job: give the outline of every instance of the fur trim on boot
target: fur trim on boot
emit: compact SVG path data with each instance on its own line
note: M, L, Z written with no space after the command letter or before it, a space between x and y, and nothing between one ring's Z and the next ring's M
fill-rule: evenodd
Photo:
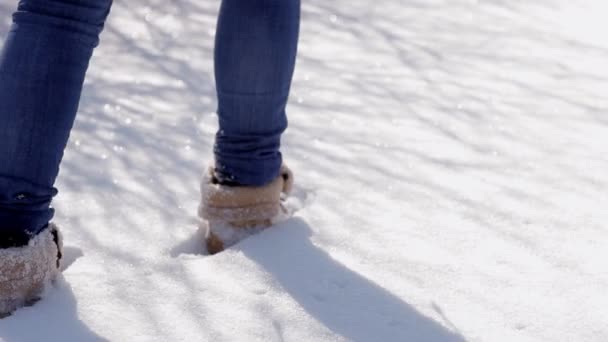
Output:
M280 213L281 207L281 195L291 192L294 179L293 174L287 166L282 165L279 176L267 185L261 186L228 186L219 184L214 175L213 166L206 172L201 183L201 191L202 199L198 211L199 217L207 221L209 226L206 242L209 253L214 254L252 234L272 224L272 219Z
M0 249L0 318L7 316L20 307L31 304L37 300L44 290L58 274L62 252L62 237L56 226L52 222L46 229L31 239L27 246Z

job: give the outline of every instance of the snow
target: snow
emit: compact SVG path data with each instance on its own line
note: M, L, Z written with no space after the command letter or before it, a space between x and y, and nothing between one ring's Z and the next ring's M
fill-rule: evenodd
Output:
M12 341L403 341L608 341L608 229L607 131L608 51L606 4L600 0L503 1L499 0L357 1L304 0L301 46L289 110L290 128L284 138L284 153L296 175L295 216L215 257L202 255L201 233L197 229L198 181L211 156L212 135L217 127L212 77L212 46L218 1L117 0L91 67L79 114L58 180L56 223L63 228L68 265L57 285L37 304L0 321L0 340ZM0 4L0 36L5 36L13 5Z

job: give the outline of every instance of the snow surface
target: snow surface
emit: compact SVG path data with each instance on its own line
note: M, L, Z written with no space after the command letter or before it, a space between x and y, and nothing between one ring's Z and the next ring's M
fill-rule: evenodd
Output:
M212 46L218 1L118 0L92 63L80 111L58 181L57 222L64 230L69 265L58 284L41 302L0 321L1 341L599 341L608 341L608 193L608 98L608 22L604 19L608 6L604 0L411 0L304 0L300 52L289 112L291 126L284 138L284 153L296 175L297 190L291 204L300 208L293 218L214 257L202 256L201 237L195 226L199 178L211 156L212 136L216 128L212 75ZM1 1L0 36L4 37L15 1Z

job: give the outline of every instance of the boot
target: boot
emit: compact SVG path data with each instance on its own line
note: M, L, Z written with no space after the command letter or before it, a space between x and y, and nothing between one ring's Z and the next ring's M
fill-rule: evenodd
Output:
M62 255L62 238L58 228L51 222L47 228L31 239L27 245L20 247L15 247L0 249L0 318L6 317L19 308L26 305L30 305L37 301L44 290L56 277L59 273L60 262Z
M281 212L281 194L288 195L293 187L293 175L290 169L283 165L277 178L265 186L229 186L220 184L214 174L214 170L212 166L203 177L201 184L201 192L202 198L199 208L199 217L207 221L209 229L206 235L206 243L209 254L215 254L222 251L227 247L236 243L244 238L272 225L272 219Z

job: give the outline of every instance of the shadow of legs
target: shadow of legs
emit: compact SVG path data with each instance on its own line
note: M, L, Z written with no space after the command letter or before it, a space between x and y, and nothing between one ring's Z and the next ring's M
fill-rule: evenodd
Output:
M328 254L313 245L309 239L312 231L306 222L298 218L293 218L281 224L270 234L265 235L263 244L256 244L260 249L250 245L242 250L247 256L265 268L280 284L309 314L335 333L353 341L442 341L466 341L461 335L452 332L416 311L413 307L384 289L332 259Z

